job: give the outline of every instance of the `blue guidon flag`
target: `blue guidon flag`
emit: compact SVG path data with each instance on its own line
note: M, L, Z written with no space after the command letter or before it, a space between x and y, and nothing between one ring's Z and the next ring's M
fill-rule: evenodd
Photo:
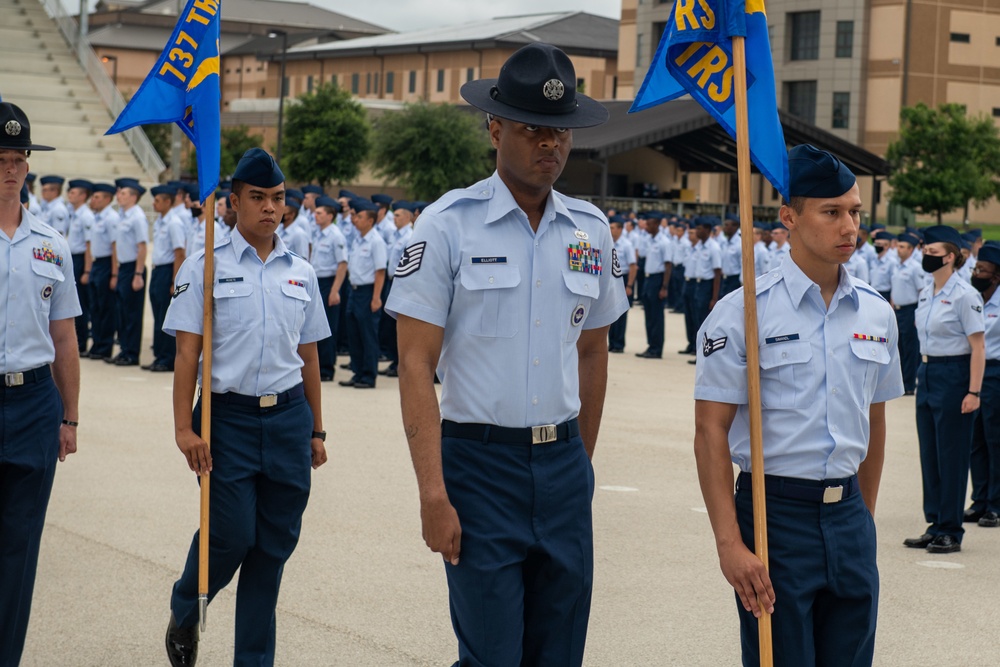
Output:
M750 133L750 150L752 161L778 191L787 199L789 181L787 152L778 113L774 76L763 0L676 0L661 41L642 85L629 113L643 110L688 94L709 112L735 140L735 99L732 36L745 36L748 114Z
M156 64L106 134L118 133L138 125L168 123L177 123L196 147L200 200L205 201L215 190L219 182L221 129L220 118L220 53L219 49L221 0L189 0L180 13L177 24Z
M415 272L420 268L424 251L426 246L426 242L419 242L405 248L404 252L395 271L394 278L405 277Z

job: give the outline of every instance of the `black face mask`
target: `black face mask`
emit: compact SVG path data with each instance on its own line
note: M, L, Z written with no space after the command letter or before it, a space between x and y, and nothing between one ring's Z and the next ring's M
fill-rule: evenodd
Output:
M191 214L195 217L199 217L202 215L203 209L199 207L196 207L192 206L190 210Z
M935 256L924 254L922 261L922 269L928 273L933 273L944 266L944 256Z
M993 278L988 278L973 276L970 281L972 286L981 294L988 290L993 285Z
M881 254L887 250L889 246L881 245L876 245L875 247L877 254Z

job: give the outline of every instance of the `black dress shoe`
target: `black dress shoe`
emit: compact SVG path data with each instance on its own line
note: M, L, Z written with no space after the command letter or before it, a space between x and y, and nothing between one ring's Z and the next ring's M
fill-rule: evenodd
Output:
M686 348L686 349L678 351L678 354L694 355L696 351L692 348Z
M118 360L122 357L119 355L117 356L112 356L104 357L105 364L106 363L110 363L108 364L116 365Z
M987 511L978 521L978 525L981 527L1000 527L1000 516L997 512Z
M162 372L173 372L173 367L165 364L157 364L155 363L149 366L148 370L155 373Z
M138 366L140 362L136 359L132 359L127 357L123 357L119 356L114 363L117 366Z
M955 538L950 535L938 535L927 547L928 553L952 553L961 551L961 544Z
M143 370L148 370L146 371L152 370L152 369L155 364L156 363L151 363L146 365L142 365L140 368Z
M372 384L365 382L354 382L352 386L356 389L370 389L374 388L374 384Z
M690 360L689 360L686 362L690 365L696 365L697 361L694 359Z
M914 396L915 394L915 390L907 390L903 392L905 396Z
M609 348L609 352L612 353L619 353L619 354L624 352L624 350L620 348Z
M642 353L637 353L636 356L640 358L653 359L661 359L662 355L655 354L651 352L647 351Z
M905 547L923 549L928 547L936 537L928 533L926 533L916 538L906 538L903 543Z
M344 380L337 383L341 386L346 387L352 387L356 385L356 383L354 379L349 379L351 380Z
M964 511L963 518L963 522L973 523L977 523L985 514L985 510L974 510L970 508Z
M384 369L382 369L377 371L377 374L380 375L384 376L385 375L388 373L389 368L388 367Z
M171 667L194 667L197 659L199 636L197 626L189 628L177 628L175 618L171 615L165 638L166 651Z
M649 350L648 349L644 351L639 353L635 353L635 356L640 358L644 358L645 357L649 354Z
M390 369L386 369L385 376L388 377L398 377L398 370L395 368L388 368Z
M322 382L326 382L331 381L335 378L332 374L321 374L320 378Z

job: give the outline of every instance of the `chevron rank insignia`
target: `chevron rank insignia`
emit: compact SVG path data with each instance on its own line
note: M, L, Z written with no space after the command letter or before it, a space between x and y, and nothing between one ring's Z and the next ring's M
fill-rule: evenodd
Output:
M707 358L713 353L726 347L728 337L723 337L716 339L711 339L705 333L704 337L703 348L703 356Z
M623 274L617 253L616 249L612 248L612 273L613 277L618 278L622 276Z
M397 278L409 276L420 269L424 252L426 246L426 242L420 242L409 246L405 249L397 266L394 277Z

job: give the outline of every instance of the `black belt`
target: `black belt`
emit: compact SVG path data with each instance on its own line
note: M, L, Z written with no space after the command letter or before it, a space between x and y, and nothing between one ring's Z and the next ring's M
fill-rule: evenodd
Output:
M836 503L849 498L860 491L857 475L846 478L821 480L813 480L769 475L765 475L765 488L766 494L780 497L827 504ZM751 489L751 473L741 472L737 478L736 489Z
M940 363L965 363L969 362L971 358L971 354L964 354L966 355L944 356L936 356L922 355L922 361L927 364Z
M687 279L688 284L689 283L697 283L708 282L714 280L714 278L704 279L700 279L691 278Z
M985 362L985 366L988 367L1000 367L1000 360L996 360L988 359Z
M351 288L353 290L358 290L368 288L372 288L373 290L374 285L372 284L358 285L353 285L352 283Z
M579 435L579 421L575 418L562 424L519 428L512 428L486 424L470 423L458 423L448 420L442 420L442 436L455 438L507 444L542 444L562 440L568 440Z
M910 308L915 308L917 305L917 303L914 303L910 304L906 304L904 305L896 304L896 310L900 310Z
M739 277L739 273L735 274L725 275L724 278L728 279L733 278L737 278Z
M212 393L212 402L245 407L264 409L272 408L289 402L300 397L304 396L304 385L300 383L291 389L279 394L269 394L261 396L249 396L231 392L223 393Z
M38 382L51 377L51 370L49 365L45 365L37 368L20 372L3 373L4 382L4 386L10 388Z

